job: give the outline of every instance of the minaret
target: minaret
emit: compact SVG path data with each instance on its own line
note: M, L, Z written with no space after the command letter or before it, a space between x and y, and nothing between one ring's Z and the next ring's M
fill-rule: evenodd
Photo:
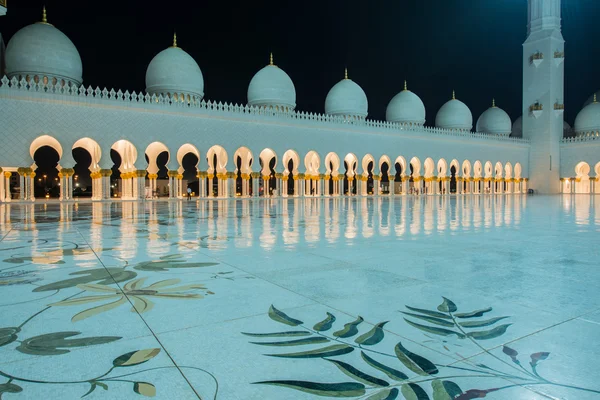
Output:
M523 137L531 139L531 146L529 156L529 187L543 194L559 194L560 180L560 141L563 136L563 110L555 110L555 104L563 105L564 91L564 40L561 33L561 0L528 0L528 36L523 46Z

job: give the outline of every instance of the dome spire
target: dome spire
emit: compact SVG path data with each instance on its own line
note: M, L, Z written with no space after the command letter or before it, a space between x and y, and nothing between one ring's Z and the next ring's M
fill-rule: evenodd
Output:
M344 79L347 80L349 79L348 74L348 70L346 66L345 71Z
M273 54L271 51L270 55L269 64L270 66L274 66L274 63Z
M495 98L493 98L492 103L492 107L495 108L496 106L495 102Z
M404 80L404 91L405 91L409 90L407 88L407 82L408 81Z
M172 47L178 47L177 44L177 36L176 32L174 32L173 39L173 43Z
M453 89L452 94L452 100L456 100L455 92Z
M42 14L42 18L41 23L46 24L48 24L47 18L47 14L45 4L43 7Z

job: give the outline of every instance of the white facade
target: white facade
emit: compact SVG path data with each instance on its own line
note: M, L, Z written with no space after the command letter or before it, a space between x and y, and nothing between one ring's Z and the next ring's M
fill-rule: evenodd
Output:
M560 33L560 0L529 0L529 36L523 47L523 138L508 137L511 119L494 105L480 121L485 130L481 133L471 133L473 118L467 106L454 98L443 106L435 119L442 128L423 127L424 110L418 97L405 89L388 108L388 116L394 123L367 120L368 102L360 86L346 77L334 86L326 102L327 115L295 111L295 89L289 77L271 62L255 76L248 90L250 106L215 103L203 100L203 77L194 60L175 44L155 58L148 70L150 93L134 93L63 84L60 80L45 79L58 75L51 71L45 76L43 60L34 54L23 55L15 45L12 50L14 59L36 64L35 76L29 76L17 62L12 68L21 72L4 77L0 83L0 139L0 167L4 176L0 181L0 201L10 201L8 181L14 172L19 174L19 200L33 200L33 184L36 167L32 157L41 146L52 146L58 153L62 200L70 200L74 161L70 150L83 147L91 154L94 201L110 197L111 148L121 155L122 199L142 199L149 190L156 189L157 156L165 150L169 153L170 198L183 198L186 189L182 183L183 157L190 152L198 157L199 196L315 196L352 194L365 195L422 193L431 194L470 193L479 194L524 193L529 186L542 193L565 192L565 179L592 181L587 192L595 192L594 177L600 174L600 139L593 126L577 138L563 139L564 42ZM186 79L176 76L169 63L179 64L181 59L186 59ZM77 81L79 70L72 66L65 80Z

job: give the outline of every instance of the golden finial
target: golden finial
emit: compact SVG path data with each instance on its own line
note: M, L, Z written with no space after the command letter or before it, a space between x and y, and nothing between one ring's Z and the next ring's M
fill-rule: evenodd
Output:
M273 53L271 51L270 56L270 58L269 65L272 66L274 65Z
M345 70L345 74L344 79L347 79L345 80L349 79L348 76L348 70L346 66Z
M455 92L453 89L452 94L452 100L456 100Z
M174 32L173 39L173 43L172 47L177 47L177 36L176 32Z
M493 98L492 105L492 107L496 107L495 100L495 98Z
M45 5L43 7L42 21L40 22L44 23L48 23L47 20L47 15Z
M408 90L407 87L407 82L408 81L404 80L404 90L407 91Z

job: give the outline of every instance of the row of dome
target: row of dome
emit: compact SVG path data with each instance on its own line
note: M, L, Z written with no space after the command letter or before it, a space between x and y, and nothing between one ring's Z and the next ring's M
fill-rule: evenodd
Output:
M42 21L22 28L11 38L6 49L6 71L9 78L43 79L44 83L82 85L82 62L77 49L67 36L47 22L45 7ZM174 35L173 45L157 54L150 63L146 72L146 91L150 94L165 95L183 100L201 100L204 95L204 78L196 61L177 45L177 39ZM249 106L265 107L283 111L293 111L296 105L296 93L294 84L286 72L274 65L272 53L269 64L256 73L249 84L247 96ZM368 113L368 100L362 88L349 78L346 70L345 77L330 90L325 100L325 110L327 114L356 119L365 119ZM407 88L405 83L404 89L391 100L386 111L386 120L409 126L423 126L425 122L425 107L421 99ZM441 107L436 116L435 125L440 128L467 131L473 129L473 119L470 109L462 102L456 99L453 91L452 98ZM521 118L512 125L509 115L494 104L481 115L477 122L476 131L490 134L519 136L521 131L517 125ZM583 134L600 130L600 104L593 96L578 115L575 122L575 132Z

